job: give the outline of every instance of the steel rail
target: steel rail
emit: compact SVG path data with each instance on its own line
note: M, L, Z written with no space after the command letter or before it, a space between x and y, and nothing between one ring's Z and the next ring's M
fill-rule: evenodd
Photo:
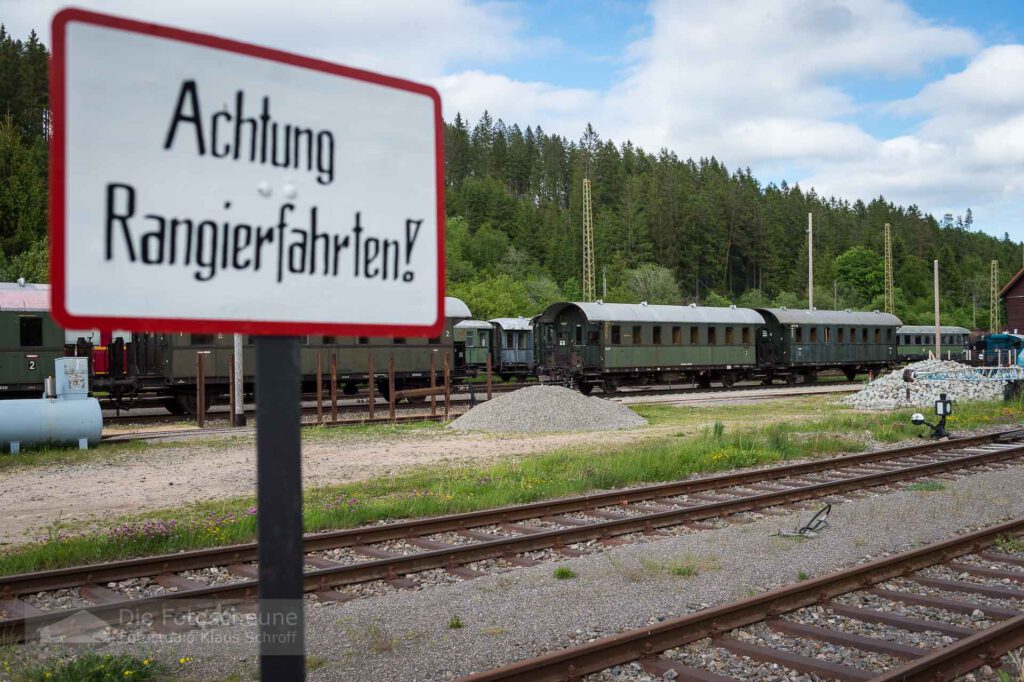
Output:
M408 574L434 569L454 568L480 560L508 557L525 552L562 547L570 544L637 532L650 532L659 528L865 488L997 462L1024 456L1024 445L1008 448L811 485L666 511L645 514L566 528L486 541L354 564L320 569L308 572L303 576L305 592L324 592L335 587L383 579L392 579ZM95 615L116 614L122 619L132 619L168 609L170 603L187 599L232 600L249 599L256 595L257 580L243 580L232 584L192 589L139 599L128 599L87 608L62 610L24 617L0 620L0 642L23 641L26 632L61 620L78 611L86 611ZM150 563L149 576L162 571L153 571Z
M1024 437L1024 430L1014 429L945 441L924 443L767 468L585 495L429 518L397 522L384 525L306 534L303 548L307 552L383 542L573 512L581 512L605 506L620 505L764 482L925 454ZM22 594L94 583L122 580L180 571L252 561L257 558L257 544L253 542L228 546L0 577L0 598L10 598Z
M826 602L833 597L852 592L931 566L994 544L999 536L1024 534L1024 519L1018 519L972 533L857 566L829 575L801 582L739 601L703 610L646 627L464 677L463 682L572 680L624 663L653 658L662 652L709 637L718 637L731 630L766 620L794 610ZM977 651L990 652L992 647L1012 649L1022 636L1020 618L1015 618L994 629L990 628L894 670L880 678L887 680L919 680L950 679L944 676L936 678L935 673L964 660L977 660Z

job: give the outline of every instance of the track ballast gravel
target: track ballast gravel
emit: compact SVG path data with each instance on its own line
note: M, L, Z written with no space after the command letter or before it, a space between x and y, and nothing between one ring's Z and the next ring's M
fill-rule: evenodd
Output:
M476 406L450 424L449 428L467 431L506 432L551 432L612 430L642 426L647 423L645 419L624 406L609 400L585 396L577 391L558 386L531 386L505 394Z
M897 369L874 380L862 390L843 399L841 403L858 409L883 410L911 407L931 408L942 393L955 402L990 401L1003 399L1004 381L933 380L917 379L912 382L904 382L904 369ZM926 360L907 365L905 369L920 373L929 372L969 370L969 366L954 361Z

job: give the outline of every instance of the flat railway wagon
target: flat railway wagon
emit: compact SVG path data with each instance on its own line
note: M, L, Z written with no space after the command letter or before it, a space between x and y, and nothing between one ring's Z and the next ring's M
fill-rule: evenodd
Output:
M816 381L819 370L840 369L851 382L858 373L881 370L894 366L898 361L896 331L902 324L898 318L888 313L774 308L757 309L765 324L759 336L757 349L759 373L767 383L779 378L789 383L806 383Z
M764 325L762 317L754 310L739 308L607 303L566 303L554 303L535 318L535 342L539 374L542 379L574 384L586 395L599 385L605 392L612 393L620 386L658 384L693 381L706 388L714 380L728 386L757 372L755 341Z
M494 329L492 349L492 370L497 373L502 380L507 382L513 379L523 381L534 374L534 330L531 321L523 317L516 318L496 318L489 320Z
M459 298L446 297L445 326L441 336L432 338L309 336L300 338L300 367L303 391L315 391L317 362L319 356L323 385L327 386L332 358L337 358L337 383L344 394L352 395L372 379L383 398L388 396L388 357L393 357L396 391L430 386L431 359L433 355L439 383L442 379L446 355L453 379L462 379L471 371L467 365L467 348L457 338L454 327L471 316L469 309ZM174 414L192 414L196 413L197 356L203 356L204 383L207 406L225 397L229 389L229 364L233 351L233 340L231 334L158 334L136 333L129 348L129 370L139 394L156 394L165 396L162 404ZM255 366L254 337L245 337L243 347L243 363L248 369ZM254 389L253 377L246 376L245 391L250 392ZM373 360L373 377L368 373L371 356Z
M930 352L934 353L935 345L935 327L926 325L905 325L897 328L898 352L899 360L912 362L927 359ZM967 328L952 326L940 326L940 337L943 359L964 360L969 347L971 332Z

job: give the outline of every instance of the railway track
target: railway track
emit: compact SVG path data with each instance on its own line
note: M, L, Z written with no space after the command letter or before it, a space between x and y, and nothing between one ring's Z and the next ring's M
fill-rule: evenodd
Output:
M722 668L748 678L756 669L778 680L802 673L829 679L888 682L952 680L985 665L999 669L1001 656L1024 645L1024 553L997 550L998 539L1024 536L1024 519L1019 519L734 602L463 678L463 682L578 680L623 664L639 663L630 667L631 675L619 667L613 679L671 679L718 682L744 678L722 675ZM822 643L843 648L841 656L822 652ZM721 663L712 672L708 661Z
M676 393L686 398L677 402L693 403L720 400L725 396L737 393L750 393L749 400L767 400L786 397L796 397L827 392L827 388L836 387L833 392L842 392L842 387L848 387L850 391L859 390L861 382L823 382L802 387L782 386L766 387L759 384L706 389L673 387L621 390L612 395L594 394L628 403L637 402L636 398L651 397L668 398ZM378 403L374 419L368 419L365 398L356 398L365 402L355 403L351 400L338 404L339 425L388 423L387 403ZM105 415L104 424L111 425L182 424L188 418L166 414L129 414ZM395 406L399 421L416 421L428 418L423 415L430 405L429 401L422 403L400 403ZM460 406L449 411L453 419L466 411L468 403L485 401L485 390L476 391L474 399L460 387L460 392L452 395L452 404ZM311 424L315 423L316 408L307 404L303 406L302 415ZM207 413L207 421L226 420L228 415L226 409ZM507 393L532 384L509 385L493 394ZM214 427L204 429L203 434L216 430L238 433L238 429L220 429ZM254 417L254 409L247 407L246 412L250 419ZM324 416L329 420L330 406L325 404ZM656 402L667 403L675 402L663 399ZM441 402L439 398L438 413L442 411Z
M601 543L612 545L673 532L691 532L712 519L740 520L743 514L819 499L841 501L841 495L969 469L997 467L1024 457L1024 431L1014 430L942 442L923 444L762 469L473 512L307 535L304 539L305 564L304 590L319 600L341 602L355 598L368 583L399 589L417 586L417 573L442 572L454 579L474 578L490 569L534 565L546 552L575 557L598 549ZM76 612L85 611L120 625L197 600L251 600L257 595L257 544L250 543L160 556L0 577L0 642L19 642L40 628L55 625Z

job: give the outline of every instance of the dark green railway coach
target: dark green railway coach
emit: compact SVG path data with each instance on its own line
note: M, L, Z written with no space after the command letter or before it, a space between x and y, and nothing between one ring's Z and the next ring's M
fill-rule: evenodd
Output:
M453 330L457 323L472 316L468 308L459 298L446 297L446 325L439 338L308 336L300 338L300 358L303 390L315 390L318 355L325 382L329 376L331 359L336 356L338 382L344 394L354 394L369 381L369 359L373 358L375 385L382 395L387 396L388 357L393 357L397 390L429 386L431 355L435 360L438 381L442 381L445 355L454 377L459 378L466 374L465 346L454 338ZM130 368L140 392L166 395L165 406L174 413L193 413L196 408L197 355L203 355L207 402L212 402L227 395L229 363L233 350L231 334L156 334L138 333L129 348ZM252 337L245 337L243 349L243 361L247 374L255 367L255 348ZM246 376L246 391L253 389L252 376Z
M906 325L897 329L898 349L899 359L907 361L926 360L930 352L934 353L935 345L935 326L921 325ZM963 360L970 341L970 330L962 327L950 326L940 326L940 339L943 359Z
M839 369L851 380L859 373L891 367L898 361L896 331L902 324L898 318L888 313L772 308L757 310L764 317L765 325L758 338L758 362L766 380L782 378L791 383L800 383L816 380L818 370Z
M754 310L740 308L578 302L552 304L534 320L539 375L574 383L584 394L599 386L612 393L620 386L694 381L706 387L714 380L728 386L756 370L756 340L764 322Z
M49 313L49 286L26 283L0 283L0 397L39 397L43 392L45 378L54 374L54 360L65 355L65 331L55 323Z

